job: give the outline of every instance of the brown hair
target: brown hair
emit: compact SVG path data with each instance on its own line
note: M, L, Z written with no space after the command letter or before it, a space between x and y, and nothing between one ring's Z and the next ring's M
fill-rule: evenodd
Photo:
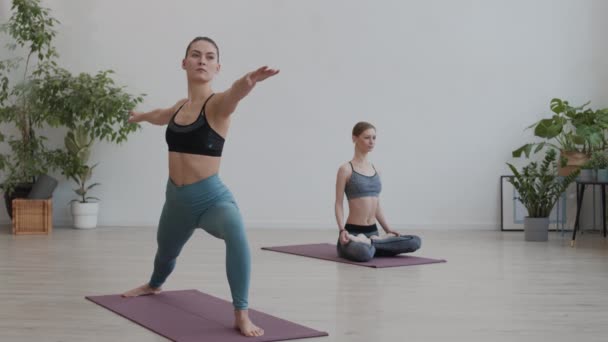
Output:
M195 38L188 44L186 52L185 57L187 57L192 44L198 41L205 41L210 43L216 48L217 54L217 59L219 64L220 58L220 54L219 49L217 45L211 38L207 37L200 37L200 36Z
M375 130L376 129L375 126L370 123L362 121L363 122L359 122L353 127L352 134L353 136L357 136L357 137L365 131L371 128Z

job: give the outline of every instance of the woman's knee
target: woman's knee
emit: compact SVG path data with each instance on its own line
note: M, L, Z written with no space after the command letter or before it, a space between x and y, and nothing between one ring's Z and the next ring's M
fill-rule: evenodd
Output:
M241 215L239 210L235 203L227 201L217 204L202 215L199 221L199 226L209 233L218 238L228 240L241 239L244 235L244 227Z
M375 247L369 244L360 242L350 241L346 244L342 245L339 241L337 246L338 254L340 257L351 260L351 261L364 262L370 261L373 257L375 253Z
M417 236L412 236L412 245L417 251L420 247L421 249L421 239Z
M404 235L397 237L390 237L382 239L377 240L373 240L373 244L376 248L378 256L388 256L395 255L403 253L409 253L413 252L417 250L421 247L421 240L418 236L408 235Z
M420 249L421 245L421 239L417 236L411 235L408 235L404 236L400 236L400 238L404 239L403 241L404 243L404 247L409 251L407 252L412 252L417 250Z
M227 215L224 220L224 223L222 228L223 232L223 238L228 242L232 241L237 242L237 241L246 242L246 236L244 224L241 217L240 212L236 211L229 211L225 213Z

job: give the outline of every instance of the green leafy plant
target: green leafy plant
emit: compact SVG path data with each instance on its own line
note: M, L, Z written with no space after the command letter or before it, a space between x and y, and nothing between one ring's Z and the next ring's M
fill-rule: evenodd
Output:
M600 169L604 169L608 168L608 156L602 151L598 151L593 153L590 159L585 164L580 167L583 169L592 169L596 170Z
M589 108L585 108L590 102L578 107L574 107L570 106L568 101L555 98L550 101L550 110L554 113L551 118L543 119L527 128L534 128L534 135L545 140L538 143L529 143L522 146L512 152L513 157L520 157L523 153L527 158L532 153L537 153L547 146L566 152L580 152L589 155L595 151L606 149L607 143L605 134L608 127L608 109L593 110Z
M82 126L91 139L96 140L120 143L126 140L128 135L137 130L140 126L136 124L127 122L129 111L135 108L137 104L142 102L144 94L134 96L126 92L124 87L117 86L111 76L114 72L110 70L101 71L94 75L83 73L74 76L66 69L55 67L44 77L37 81L33 90L39 110L47 117L52 124L64 126L72 130Z
M87 196L87 192L100 183L86 184L91 180L93 171L97 164L91 166L87 165L88 163L91 151L90 150L93 143L93 139L89 137L89 135L84 127L78 127L73 131L68 132L64 140L67 151L63 172L66 176L75 181L78 186L74 191L80 197L71 201L73 202L78 201L82 203L86 203L91 200L100 200L95 197Z
M595 165L597 169L607 169L608 167L608 157L605 152L597 152L596 163L596 165Z
M32 105L32 84L43 75L46 70L55 66L54 59L57 55L52 43L56 33L53 28L59 22L49 15L49 10L40 6L39 0L13 0L11 9L13 13L8 22L0 27L1 32L10 36L14 42L7 44L9 51L15 51L18 47L25 50L25 57L10 58L0 61L0 122L4 128L9 130L13 127L20 133L16 135L7 135L0 131L0 142L5 142L10 146L11 154L0 154L0 171L4 171L5 175L1 188L6 193L11 193L19 183L32 183L36 177L49 171L57 166L59 158L56 150L49 150L44 144L46 137L36 134L36 129L43 127L47 118Z
M118 87L110 76L112 70L102 71L94 75L84 73L73 75L65 69L55 68L54 73L44 78L36 86L37 99L44 107L43 111L48 113L60 124L71 129L64 140L67 151L63 156L64 162L61 167L62 173L77 183L79 187L76 191L83 203L95 198L87 197L86 192L100 183L87 185L97 164L89 167L88 162L91 149L95 141L104 141L120 143L126 140L128 135L136 130L140 125L127 122L129 110L133 109L139 103L143 101L143 95L133 96L127 93L122 87Z
M543 161L539 164L536 162L531 162L520 171L510 163L507 163L514 176L509 179L519 194L519 199L528 211L529 217L539 218L548 217L555 204L561 195L566 189L575 179L579 172L578 170L565 177L559 177L557 171L558 166L557 157L557 152L553 149L549 149L546 153ZM562 157L560 163L564 164L565 162Z
M596 169L595 165L594 165L595 163L590 160L581 165L580 168L582 170L592 170Z
M50 150L46 144L46 138L35 133L34 129L46 127L67 127L71 133L66 136L66 140L82 143L85 134L87 143L78 147L89 151L94 141L104 141L120 143L127 139L127 135L135 131L140 126L127 122L128 112L143 100L143 95L135 96L128 94L123 87L117 86L112 78L112 70L101 71L93 75L85 73L73 75L67 70L59 67L53 59L58 56L52 44L56 33L52 28L59 22L51 17L49 9L41 7L39 0L13 0L13 14L8 23L2 26L3 31L9 34L15 42L8 47L14 50L18 47L27 48L27 58L16 58L0 61L0 123L13 123L20 133L19 137L9 136L7 142L13 152L6 155L0 154L0 171L5 171L6 176L1 186L7 196L19 183L32 182L39 175L59 168L62 173L78 183L80 191L77 192L83 201L87 201L86 192L92 187L84 185L90 179L94 166L87 166L87 159L81 159L84 151L76 152L67 148ZM23 75L18 84L11 83L24 60ZM36 67L30 73L31 63L37 59ZM0 143L6 139L0 131Z

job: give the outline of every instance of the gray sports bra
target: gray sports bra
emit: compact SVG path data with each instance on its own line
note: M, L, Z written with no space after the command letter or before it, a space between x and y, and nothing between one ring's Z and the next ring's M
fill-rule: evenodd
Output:
M351 162L349 162L352 170L352 174L350 178L347 182L345 186L345 192L347 199L351 199L363 197L378 197L382 187L381 184L380 178L377 172L374 167L375 174L371 176L366 176L359 173L355 171L353 166Z

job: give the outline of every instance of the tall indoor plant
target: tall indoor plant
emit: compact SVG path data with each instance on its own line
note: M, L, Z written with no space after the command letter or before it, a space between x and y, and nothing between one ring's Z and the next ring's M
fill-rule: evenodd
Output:
M112 70L100 71L95 74L81 73L73 76L69 71L58 66L55 60L58 56L52 44L56 33L52 28L59 22L50 16L50 10L40 6L40 0L13 0L13 14L8 23L2 26L4 32L8 33L16 43L10 47L14 50L17 46L27 49L27 58L17 58L0 61L0 123L12 123L21 134L17 137L9 136L8 140L12 153L0 156L0 169L5 175L1 187L5 194L7 208L11 202L10 196L24 196L30 191L26 187L20 195L15 192L21 183L31 183L37 176L52 170L59 169L68 177L85 175L83 170L88 164L80 158L78 153L65 149L49 149L45 137L35 134L34 128L63 127L69 129L68 138L76 136L74 132L84 132L89 142L87 149L91 148L95 140L119 143L125 141L128 135L137 129L138 125L127 122L128 112L143 100L142 95L134 96L125 91L124 87L117 86L112 78ZM16 71L22 71L19 67L25 60L23 74L15 75ZM79 202L88 202L87 197L79 196ZM5 139L0 131L0 143ZM90 176L93 166L85 173ZM38 62L31 72L33 61ZM13 85L14 78L20 81Z
M0 143L5 142L11 151L7 154L0 154L0 170L4 175L0 187L4 194L8 212L12 215L11 204L13 198L26 196L36 178L56 168L58 161L57 150L51 150L45 144L46 138L36 132L47 123L50 118L39 112L33 102L34 96L32 92L33 86L43 75L45 71L55 66L54 60L57 55L53 46L53 39L56 34L53 28L58 21L50 16L48 9L41 6L38 0L13 0L11 9L13 13L8 22L1 26L2 33L11 37L13 42L7 45L9 50L23 52L25 56L12 58L0 61L0 123L3 127L0 133Z
M525 239L528 241L548 241L548 235L549 217L553 208L563 192L574 180L578 174L579 170L577 169L567 176L563 177L558 175L558 171L557 152L553 149L549 149L546 153L543 161L539 164L536 162L531 162L520 171L516 167L509 163L507 163L514 176L509 179L519 194L519 199L526 208L528 213L524 220ZM562 158L559 163L566 163Z
M76 200L72 201L71 210L76 228L92 228L96 226L99 203L99 198L86 196L88 191L100 183L89 184L95 165L89 165L91 150L95 142L104 141L115 143L120 143L126 140L128 135L136 130L140 126L128 122L128 112L143 100L142 96L133 96L126 92L123 87L116 86L114 80L110 77L112 70L101 71L94 75L83 73L73 75L65 69L55 68L54 72L37 85L36 93L38 98L44 105L44 110L57 119L61 124L70 130L65 138L66 151L62 153L63 162L61 168L63 174L77 183L78 187L75 191L78 196Z

